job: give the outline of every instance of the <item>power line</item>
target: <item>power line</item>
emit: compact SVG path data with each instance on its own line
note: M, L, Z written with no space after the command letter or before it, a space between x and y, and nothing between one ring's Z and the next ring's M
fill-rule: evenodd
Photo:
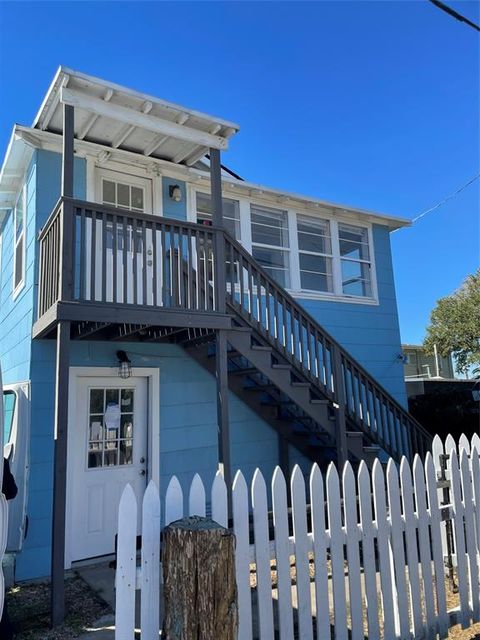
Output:
M413 224L428 214L432 212L440 207L448 201L457 195L478 179L480 178L480 173L473 177L467 182L455 191L447 196L439 202L433 206L423 211L411 220L412 224Z
M453 9L449 7L443 3L439 0L428 0L440 9L453 17L461 22L463 22L480 32L480 26L474 23Z

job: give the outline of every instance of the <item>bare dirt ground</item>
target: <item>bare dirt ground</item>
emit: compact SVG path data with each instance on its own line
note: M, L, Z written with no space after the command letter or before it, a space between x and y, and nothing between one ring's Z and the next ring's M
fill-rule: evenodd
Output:
M76 576L66 581L66 598L67 616L64 624L54 630L50 629L50 586L46 583L37 583L15 586L7 592L7 603L8 611L16 632L15 640L71 640L77 638L85 632L89 625L102 616L111 612L109 608L88 586L81 578Z

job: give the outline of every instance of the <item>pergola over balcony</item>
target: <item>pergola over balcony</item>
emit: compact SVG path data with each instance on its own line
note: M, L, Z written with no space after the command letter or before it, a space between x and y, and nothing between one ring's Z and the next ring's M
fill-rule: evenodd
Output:
M62 103L75 107L74 135L76 139L94 142L115 149L123 149L156 159L160 159L192 166L211 149L227 150L228 140L240 129L237 124L171 103L64 67L60 67L51 85L44 101L34 121L34 128L62 134L63 128Z

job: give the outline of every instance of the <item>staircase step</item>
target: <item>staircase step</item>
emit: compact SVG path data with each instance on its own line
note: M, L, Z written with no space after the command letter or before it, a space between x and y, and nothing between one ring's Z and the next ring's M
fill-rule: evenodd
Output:
M330 401L326 399L312 398L311 397L310 402L311 404L320 405L329 405L330 403Z
M292 382L291 385L296 388L310 388L310 383L306 382Z
M251 349L255 351L260 351L271 352L271 347L259 345L253 345L252 344Z
M255 373L259 373L257 369L253 367L249 367L251 368L246 368L233 370L229 370L229 375L250 375Z
M279 370L291 370L291 365L283 364L272 364L272 369Z

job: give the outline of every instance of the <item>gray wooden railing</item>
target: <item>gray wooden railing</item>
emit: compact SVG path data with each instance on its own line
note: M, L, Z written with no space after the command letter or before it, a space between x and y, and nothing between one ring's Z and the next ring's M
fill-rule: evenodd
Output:
M337 341L280 285L271 277L239 243L226 234L227 293L230 307L252 326L293 365L301 369L304 375L318 386L322 392L344 407L347 418L359 429L367 434L370 440L378 444L397 460L404 454L410 457L417 452L423 456L430 449L431 436Z
M39 317L58 300L67 298L84 303L98 303L106 305L122 305L188 309L192 311L216 312L215 297L211 295L211 288L214 284L214 231L208 227L136 212L125 211L112 207L62 198L39 235L40 249L40 264ZM59 276L66 267L61 257L62 234L72 234L71 253L63 258L71 263L72 283L70 295L60 297ZM67 224L66 207L71 206L71 225Z
M40 257L38 318L59 300L65 300L116 306L156 307L219 313L224 305L215 277L225 289L229 309L241 316L325 395L340 406L349 421L396 459L405 454L410 457L417 452L423 456L430 447L431 437L388 392L280 285L255 260L249 253L224 230L62 197L39 235ZM224 258L221 265L215 258L219 252Z

